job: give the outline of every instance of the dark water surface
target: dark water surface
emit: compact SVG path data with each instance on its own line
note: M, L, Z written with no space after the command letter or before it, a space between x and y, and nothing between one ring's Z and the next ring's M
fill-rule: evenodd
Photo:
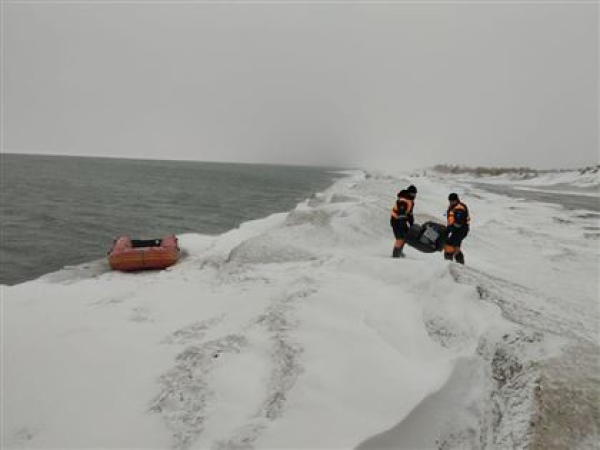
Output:
M291 209L298 203L331 185L340 175L332 169L286 166L97 158L0 154L0 284L16 284L64 267L104 257L116 235L127 234L134 238L155 238L171 233L193 232L216 235L238 226L243 222Z

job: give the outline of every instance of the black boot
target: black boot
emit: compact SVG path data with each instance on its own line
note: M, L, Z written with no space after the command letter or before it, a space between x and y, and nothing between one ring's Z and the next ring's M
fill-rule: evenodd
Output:
M461 252L460 252L455 255L455 261L460 264L464 265L465 261L464 258L464 254Z
M401 258L405 257L402 247L394 247L393 250L392 257L395 258Z
M445 252L444 255L444 259L446 260L448 260L452 261L453 259L453 255L454 257L453 253L449 252Z

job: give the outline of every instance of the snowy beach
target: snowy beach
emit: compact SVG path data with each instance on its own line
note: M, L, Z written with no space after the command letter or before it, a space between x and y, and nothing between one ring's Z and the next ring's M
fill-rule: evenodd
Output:
M218 236L187 234L179 236L184 258L166 271L129 274L108 271L105 260L68 268L19 285L2 287L2 448L173 448L178 449L519 448L597 448L600 428L599 305L600 216L592 207L579 209L511 197L480 189L467 177L356 171L290 211L250 222ZM417 222L444 220L448 192L457 191L472 213L472 229L464 244L466 267L444 261L441 254L424 254L408 247L403 261L390 258L393 240L388 217L397 191L411 182L419 188L415 211ZM590 186L562 176L552 182ZM530 182L523 187L546 189L547 184ZM588 201L598 203L597 190Z

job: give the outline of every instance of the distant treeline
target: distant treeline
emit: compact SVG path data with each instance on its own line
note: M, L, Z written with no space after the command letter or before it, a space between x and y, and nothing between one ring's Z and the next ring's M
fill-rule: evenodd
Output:
M457 165L441 164L433 166L433 170L439 173L454 174L470 174L478 176L496 176L506 174L518 175L525 177L532 177L540 174L555 173L561 173L576 170L580 172L580 174L587 174L598 173L600 170L600 165L590 166L584 168L576 169L539 170L526 167L473 167Z

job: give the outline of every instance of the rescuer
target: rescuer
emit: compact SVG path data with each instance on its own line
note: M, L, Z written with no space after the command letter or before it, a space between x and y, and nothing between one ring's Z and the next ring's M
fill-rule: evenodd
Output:
M413 211L414 207L414 201L417 193L417 189L413 184L406 189L402 190L398 193L396 202L392 209L391 213L390 224L393 230L395 238L394 246L392 256L394 258L404 257L403 248L405 244L407 231L414 223Z
M460 201L459 196L455 193L451 193L448 198L449 202L449 206L447 212L447 235L446 244L444 248L444 258L447 260L454 260L460 264L464 264L465 260L461 248L461 243L467 235L469 231L470 221L469 211L466 205Z

